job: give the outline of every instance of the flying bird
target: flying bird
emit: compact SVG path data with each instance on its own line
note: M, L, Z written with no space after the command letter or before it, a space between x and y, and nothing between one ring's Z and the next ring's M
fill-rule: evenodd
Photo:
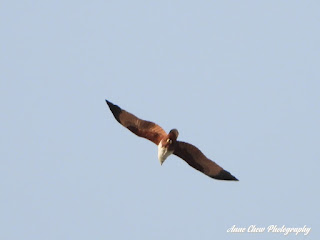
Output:
M231 180L238 181L238 179L211 160L206 157L199 149L191 144L177 140L179 133L177 129L171 129L168 135L159 125L152 122L140 119L134 115L122 109L118 106L106 100L107 103L116 120L122 125L138 136L145 138L158 145L158 158L161 165L162 165L169 155L173 154L181 158L185 161L192 167L210 177L219 180Z

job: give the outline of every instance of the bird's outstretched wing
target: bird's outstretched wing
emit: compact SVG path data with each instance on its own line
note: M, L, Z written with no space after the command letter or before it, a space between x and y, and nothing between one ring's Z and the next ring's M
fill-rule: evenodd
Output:
M236 178L227 171L225 170L214 162L209 159L196 147L188 143L177 141L175 147L175 149L173 153L174 154L179 157L186 161L189 165L210 177L221 180L233 180L238 181L238 179Z
M152 122L139 119L139 118L132 114L122 109L118 106L113 104L107 100L105 101L108 105L116 120L122 125L138 136L141 137L148 139L158 145L162 138L166 136L167 135L165 131L158 125Z

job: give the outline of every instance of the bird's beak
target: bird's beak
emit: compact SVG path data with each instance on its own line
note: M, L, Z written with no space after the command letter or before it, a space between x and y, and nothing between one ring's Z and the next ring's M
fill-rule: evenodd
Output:
M164 160L162 161L160 161L160 165L162 166L164 162Z

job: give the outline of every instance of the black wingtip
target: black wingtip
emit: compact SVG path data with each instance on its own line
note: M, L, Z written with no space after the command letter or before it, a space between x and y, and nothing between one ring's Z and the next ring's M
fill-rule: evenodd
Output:
M120 123L119 115L121 114L122 110L119 106L115 105L106 99L105 100L106 102L114 116L119 123Z
M109 104L113 104L106 99L105 100L109 107L111 105Z
M229 172L225 170L221 170L218 175L212 177L219 180L237 181L240 181Z
M106 99L105 100L111 111L113 110L111 109L114 109L116 105L115 105Z

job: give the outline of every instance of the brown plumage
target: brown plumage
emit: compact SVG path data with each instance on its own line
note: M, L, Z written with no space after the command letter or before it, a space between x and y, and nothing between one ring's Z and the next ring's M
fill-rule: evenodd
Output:
M106 101L116 120L122 125L138 136L148 139L158 145L158 157L161 164L163 163L168 156L172 153L186 161L189 165L210 177L220 180L232 180L239 181L235 177L211 160L206 157L198 148L188 143L177 141L177 138L179 134L176 129L172 129L168 134L158 125L152 122L140 119L134 115L126 111L106 100Z
M213 178L221 180L237 180L235 181L239 180L236 178L227 171L225 170L214 162L206 157L199 149L191 144L184 142L177 141L173 154L181 158L186 161L189 165L203 173Z
M148 139L158 145L161 140L162 139L167 136L166 132L158 125L152 122L140 119L134 115L122 109L118 106L113 104L107 100L106 101L107 103L114 116L119 123L130 130L132 132L138 136L141 137Z

